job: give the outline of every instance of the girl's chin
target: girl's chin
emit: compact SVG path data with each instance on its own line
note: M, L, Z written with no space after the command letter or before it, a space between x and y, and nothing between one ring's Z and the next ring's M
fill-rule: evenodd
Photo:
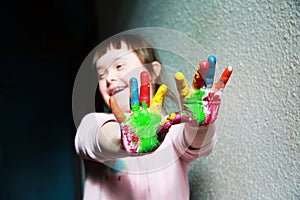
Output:
M129 88L127 88L122 91L115 94L113 96L117 102L119 106L122 110L124 112L130 112L130 108L129 103L130 93Z

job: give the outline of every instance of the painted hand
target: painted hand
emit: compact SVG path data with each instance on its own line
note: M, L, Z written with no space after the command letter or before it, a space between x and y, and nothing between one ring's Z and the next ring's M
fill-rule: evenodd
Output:
M192 126L196 126L207 125L214 122L217 118L221 99L220 95L227 83L231 75L232 71L232 67L230 66L226 67L226 68L217 82L213 83L214 79L216 60L215 56L209 56L207 60L201 61L197 70L194 75L192 89L190 89L183 74L180 72L175 73L175 79L178 92L180 96L182 111L170 114L164 123L165 125L161 129L168 129L171 125L181 123L187 123Z
M144 71L145 72L141 72L141 81L140 92L138 89L138 83L136 78L131 78L130 83L131 83L130 90L130 101L131 113L129 113L128 117L123 113L115 99L112 96L110 99L110 105L115 116L117 120L121 125L121 130L122 147L125 151L133 153L142 153L153 152L161 143L164 140L165 134L160 134L158 131L161 121L161 117L162 105L163 99L167 91L167 85L161 85L157 91L150 104L150 88L149 77L148 73Z

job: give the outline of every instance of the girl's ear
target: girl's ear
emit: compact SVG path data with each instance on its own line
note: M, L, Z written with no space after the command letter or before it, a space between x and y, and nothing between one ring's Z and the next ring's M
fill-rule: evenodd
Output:
M161 72L161 66L160 62L156 61L152 62L152 64L155 78L154 76L153 78L155 79L159 77Z

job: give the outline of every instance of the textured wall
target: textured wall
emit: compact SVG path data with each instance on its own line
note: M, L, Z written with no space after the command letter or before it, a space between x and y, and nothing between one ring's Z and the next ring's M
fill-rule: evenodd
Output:
M213 0L176 1L171 0L161 1L156 1L140 1L129 6L135 6L128 15L129 23L123 25L126 29L138 27L151 26L165 27L180 31L195 39L208 50L208 54L213 54L217 56L221 68L230 63L234 68L234 73L226 89L223 104L223 111L218 122L218 128L219 140L215 150L208 158L201 159L191 165L190 173L191 199L300 199L300 176L299 172L300 164L299 150L300 142L299 134L300 130L299 124L300 66L299 53L300 43L300 20L299 1L286 0L272 1L261 1L257 0L245 1L235 0L231 1Z

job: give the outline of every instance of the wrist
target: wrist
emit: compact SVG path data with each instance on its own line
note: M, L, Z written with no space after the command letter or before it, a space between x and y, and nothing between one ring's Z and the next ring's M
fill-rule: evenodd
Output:
M97 137L97 141L99 145L99 146L102 150L111 154L120 152L121 146L121 131L119 123L115 121L109 121L105 123L100 127Z
M201 134L205 134L211 125L212 125L214 124L205 125L201 124L201 125L191 122L193 123L185 123L185 130L189 131L187 132L192 132L196 134L196 133L199 134L197 133Z
M190 126L190 125L186 123L185 126L184 136L187 144L193 148L196 149L198 149L204 146L210 142L213 137L215 133L215 124L213 123L209 125L195 126Z

